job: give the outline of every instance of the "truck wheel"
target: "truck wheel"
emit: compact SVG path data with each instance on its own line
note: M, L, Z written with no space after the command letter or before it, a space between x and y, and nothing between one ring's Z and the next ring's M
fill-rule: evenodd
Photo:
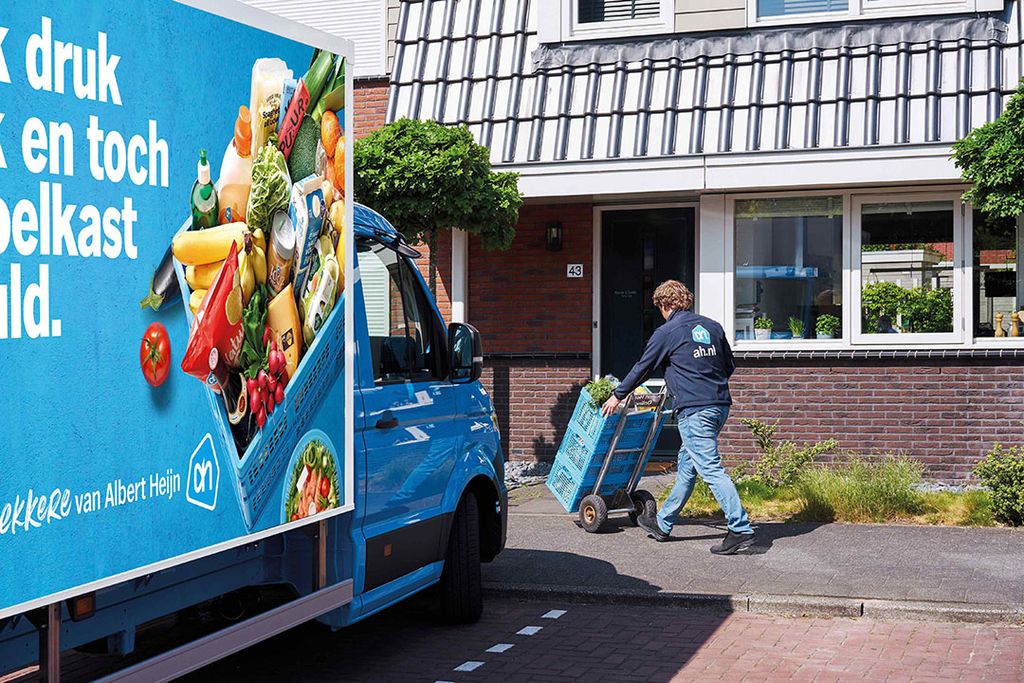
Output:
M583 498L580 505L579 512L579 520L583 529L589 533L596 533L607 520L607 505L602 497L598 495L592 494Z
M463 499L456 510L449 538L440 584L442 614L446 620L453 623L474 623L479 620L483 609L478 506L475 495L468 493Z
M645 490L638 490L630 496L634 508L633 512L629 512L629 518L633 525L637 525L637 520L640 516L653 517L657 515L657 502L651 493Z

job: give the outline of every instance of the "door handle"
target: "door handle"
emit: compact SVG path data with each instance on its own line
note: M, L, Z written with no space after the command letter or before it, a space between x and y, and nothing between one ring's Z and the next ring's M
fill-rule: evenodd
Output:
M398 419L392 415L388 415L381 418L376 422L375 427L378 429L389 429L397 427L399 423Z

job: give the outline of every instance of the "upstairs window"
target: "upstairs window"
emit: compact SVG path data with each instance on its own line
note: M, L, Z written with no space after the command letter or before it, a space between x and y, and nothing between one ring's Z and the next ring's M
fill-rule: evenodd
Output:
M812 14L836 12L849 12L849 0L758 0L757 5L758 18L771 17L778 17L792 15Z
M854 20L876 17L906 17L924 15L938 15L973 12L996 11L1003 9L1003 0L748 0L748 19L750 24L769 24L784 25L799 23Z
M644 19L659 19L661 11L661 0L577 0L577 24L592 24L604 22L617 22Z
M596 40L663 35L673 33L676 28L676 0L542 0L537 3L538 39L543 43L552 43L568 41Z

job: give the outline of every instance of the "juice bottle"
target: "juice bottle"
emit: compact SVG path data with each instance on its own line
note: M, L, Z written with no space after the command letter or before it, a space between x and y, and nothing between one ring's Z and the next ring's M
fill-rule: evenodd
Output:
M229 144L224 156L217 184L219 201L219 223L223 224L238 221L245 221L246 208L251 185L251 174L252 162L251 149L252 135L250 110L245 106L240 106L236 121L233 139Z
M193 186L191 194L192 229L203 229L216 226L218 219L218 197L210 178L210 168L207 158L205 149L202 149L200 155L197 172L197 179Z
M258 152L266 143L270 136L276 133L280 116L282 94L285 80L293 77L293 73L282 59L275 58L260 58L255 61L252 71L250 107L252 134L252 149Z

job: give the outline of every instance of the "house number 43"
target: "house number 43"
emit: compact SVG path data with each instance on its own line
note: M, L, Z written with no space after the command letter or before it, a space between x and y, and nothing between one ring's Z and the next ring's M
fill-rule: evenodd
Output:
M582 278L584 273L583 264L567 264L567 278Z

